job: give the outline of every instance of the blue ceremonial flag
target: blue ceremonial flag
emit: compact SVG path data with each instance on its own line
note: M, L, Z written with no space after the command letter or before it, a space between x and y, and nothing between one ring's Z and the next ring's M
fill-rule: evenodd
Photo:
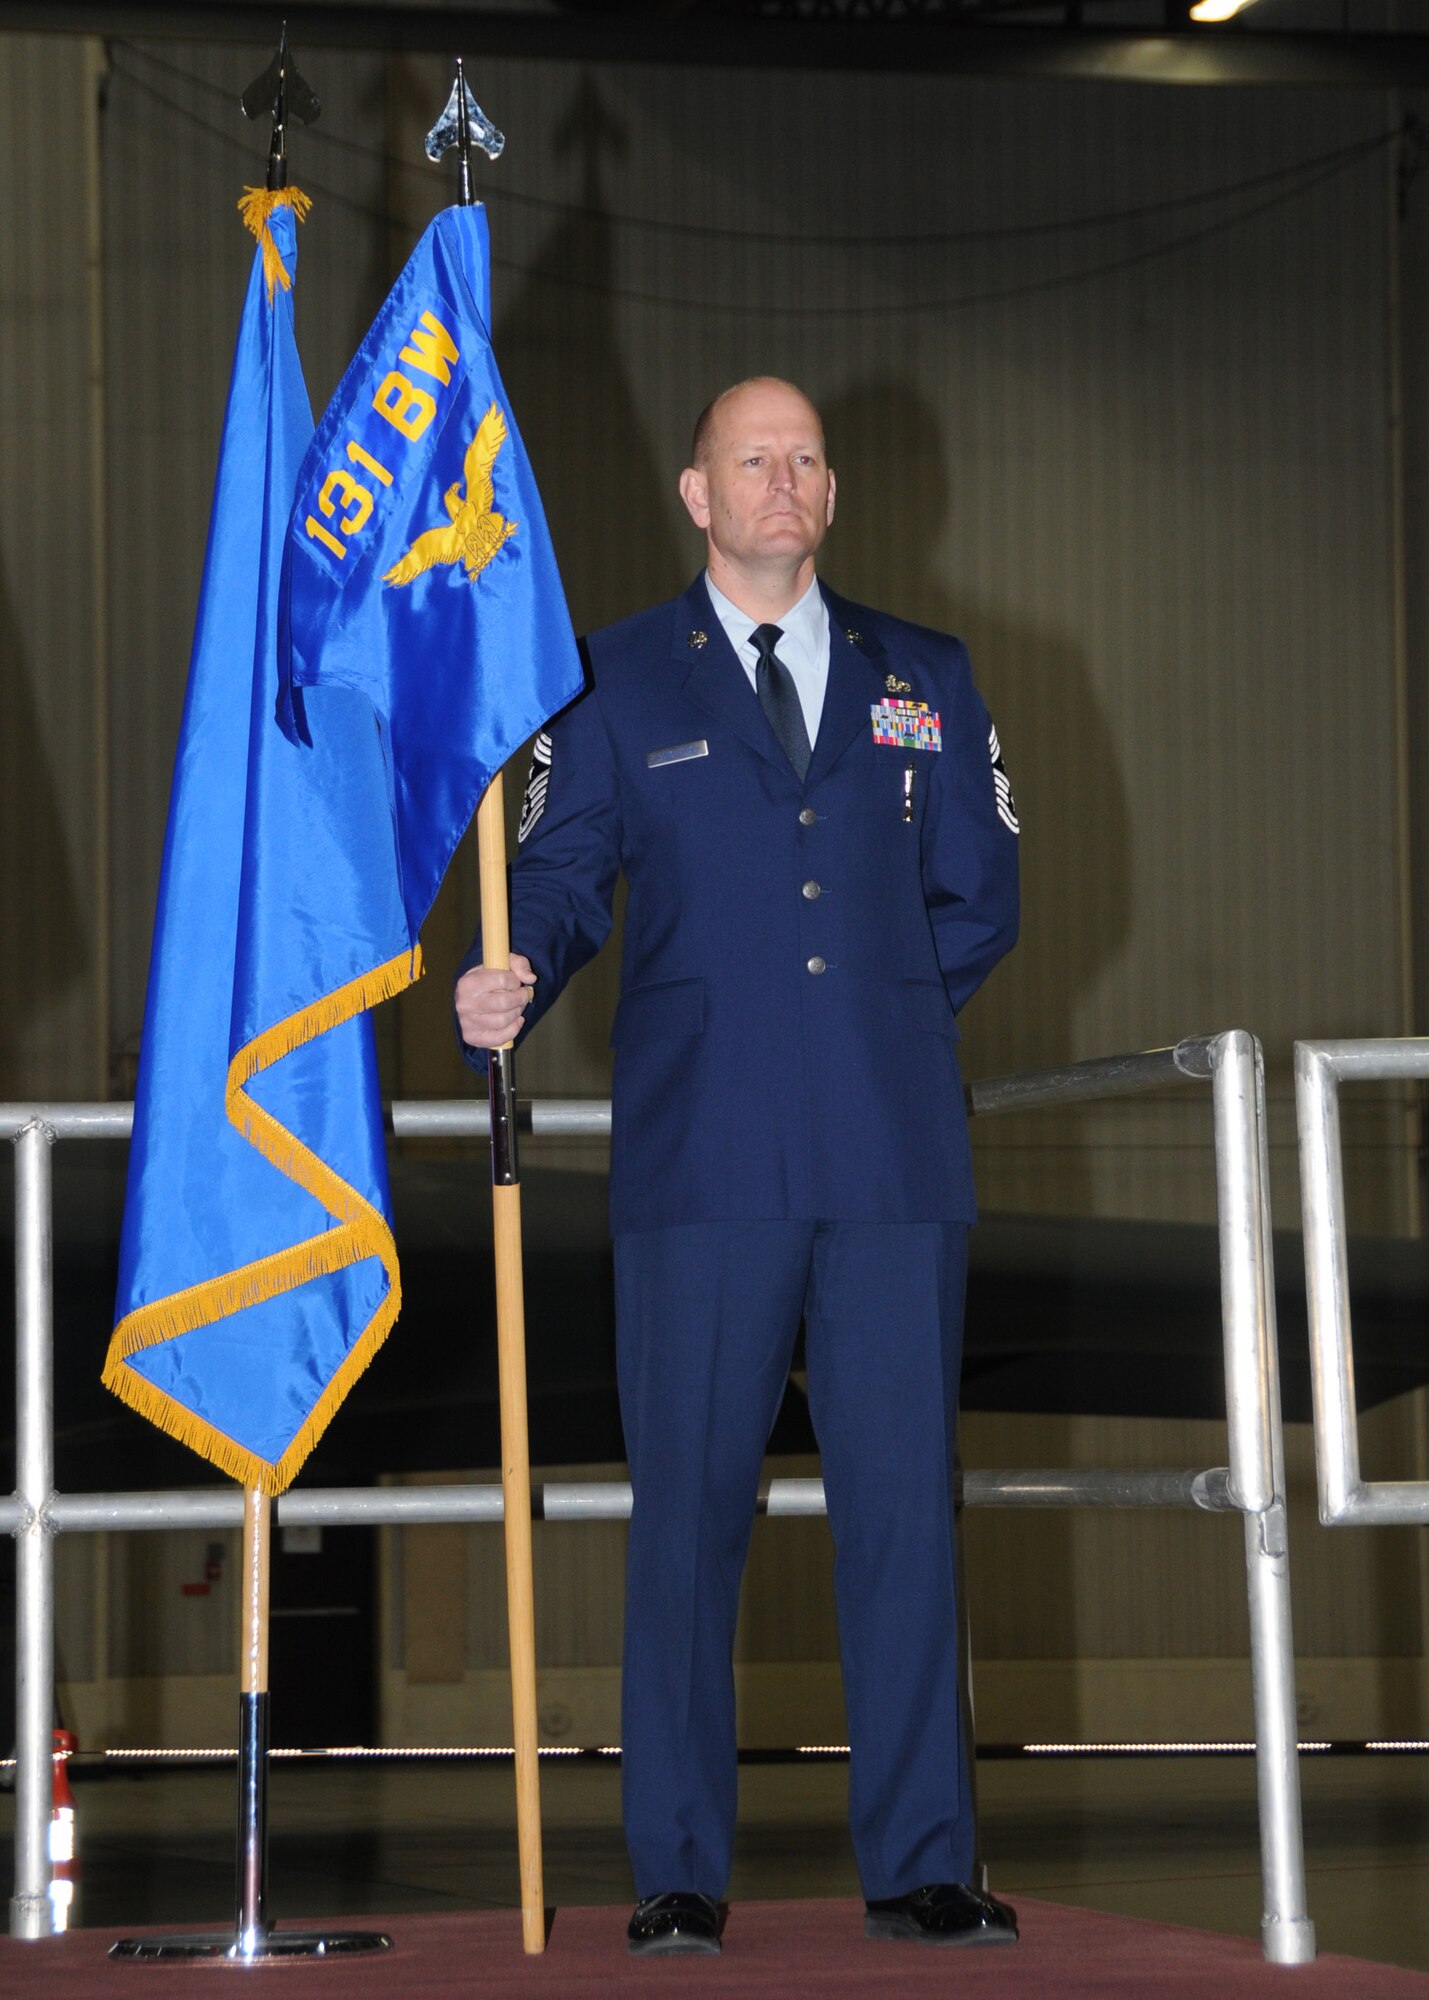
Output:
M485 210L478 205L444 210L429 225L363 341L317 430L300 477L288 544L284 601L290 648L284 671L282 720L293 737L319 746L336 713L350 714L359 695L376 766L357 841L373 843L378 822L392 840L385 870L364 868L346 926L329 926L327 979L335 986L411 952L449 861L489 781L513 752L582 689L583 676L539 495L492 353L489 326L489 248Z
M282 1492L395 1319L400 1298L367 988L312 1004L320 939L340 911L344 874L355 862L341 815L353 808L348 754L360 765L372 728L297 748L278 729L278 599L284 538L312 420L294 341L290 280L304 195L258 191L240 205L259 243L245 299L227 407L165 845L137 1089L116 1314L103 1380L128 1403L243 1482Z
M419 928L484 789L512 751L581 690L581 668L536 488L490 352L487 234L482 210L447 210L427 229L314 432L298 367L288 293L272 296L271 268L294 254L292 219L284 209L270 217L274 249L251 279L233 377L166 848L121 1256L119 1314L104 1378L125 1399L237 1477L278 1494L288 1485L395 1319L400 1301L369 1009L420 976Z

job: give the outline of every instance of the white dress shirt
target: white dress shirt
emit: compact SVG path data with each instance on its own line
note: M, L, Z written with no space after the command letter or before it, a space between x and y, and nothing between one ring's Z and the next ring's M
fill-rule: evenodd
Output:
M756 620L739 609L715 586L706 572L705 580L711 603L753 688L759 655L751 636L758 623L777 623L783 635L774 649L780 662L788 669L798 694L811 748L815 744L826 692L830 654L830 627L827 609L816 578L802 598L777 620Z

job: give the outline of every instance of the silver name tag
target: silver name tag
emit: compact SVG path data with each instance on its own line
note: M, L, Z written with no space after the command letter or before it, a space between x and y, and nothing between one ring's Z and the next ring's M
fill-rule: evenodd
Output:
M708 746L705 738L646 752L646 765L651 769L708 756Z

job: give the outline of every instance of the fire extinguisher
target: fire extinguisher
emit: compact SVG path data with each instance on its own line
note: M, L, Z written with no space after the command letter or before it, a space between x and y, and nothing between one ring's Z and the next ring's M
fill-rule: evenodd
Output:
M79 1873L75 1804L66 1764L78 1748L76 1735L70 1730L58 1728L53 1731L52 1756L53 1796L49 1835L51 1930L54 1934L63 1933L76 1922Z

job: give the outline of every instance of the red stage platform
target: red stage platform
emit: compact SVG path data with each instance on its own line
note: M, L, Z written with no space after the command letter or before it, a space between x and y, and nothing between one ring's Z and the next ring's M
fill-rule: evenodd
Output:
M14 2000L131 2000L151 1990L163 2000L214 2000L216 1988L247 1979L349 2000L457 2000L628 2000L628 1996L777 1996L777 2000L900 2000L954 1993L969 2000L1122 2000L1154 1995L1159 2000L1248 2000L1273 1993L1281 2000L1426 2000L1429 1974L1332 1955L1302 1969L1267 1966L1251 1942L1201 1931L1018 1899L1023 1938L1018 1947L950 1951L866 1941L861 1932L862 1906L852 1901L746 1902L731 1908L721 1958L632 1961L624 1948L625 1907L556 1911L546 1954L528 1959L521 1950L519 1916L509 1911L334 1920L327 1928L384 1929L394 1939L394 1950L369 1958L241 1968L108 1961L111 1933L85 1930L39 1944L0 1939L0 1992Z

